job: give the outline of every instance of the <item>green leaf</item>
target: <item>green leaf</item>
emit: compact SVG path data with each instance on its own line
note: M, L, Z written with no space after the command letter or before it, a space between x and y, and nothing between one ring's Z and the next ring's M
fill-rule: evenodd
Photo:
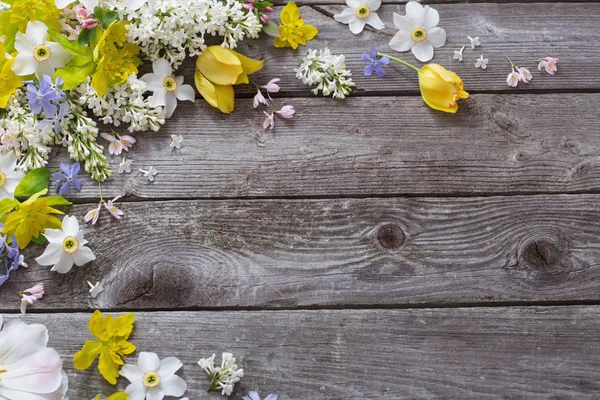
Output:
M11 199L7 198L0 201L0 216L1 216L11 211L19 205L18 201Z
M71 90L77 87L82 83L85 82L88 76L92 76L96 68L96 65L92 58L77 56L68 63L65 67L60 69L56 72L55 77L62 77L64 81L62 88L64 90Z
M15 197L29 197L43 190L48 188L49 183L50 179L50 171L46 168L39 168L31 171L26 175L17 187L15 191Z
M49 31L48 34L54 41L58 43L73 56L78 56L92 58L92 50L88 46L77 43L79 42L69 40L64 36L52 31Z
M41 245L45 243L46 241L46 237L41 234L37 237L39 238L32 237L31 240L33 243Z
M107 28L115 21L119 18L119 14L115 11L108 11L102 20L104 23L104 27Z
M45 198L47 205L52 207L53 206L68 206L72 205L72 203L61 196L51 196L46 198Z
M78 44L84 46L90 44L95 34L95 30L98 28L95 28L91 29L83 29L79 35L78 38Z
M280 33L278 25L274 22L272 21L268 21L263 27L263 31L268 35L274 37L280 37Z
M98 6L97 5L94 9L94 16L99 20L104 20L105 16L105 10Z

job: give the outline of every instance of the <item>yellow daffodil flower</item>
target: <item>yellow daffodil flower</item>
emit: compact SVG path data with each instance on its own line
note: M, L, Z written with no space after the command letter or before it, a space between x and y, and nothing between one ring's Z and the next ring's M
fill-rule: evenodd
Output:
M105 399L106 400L126 400L130 397L129 396L127 393L123 392L117 392ZM100 400L101 395L99 394L92 400Z
M22 84L22 79L16 76L12 70L12 66L14 62L14 59L6 59L6 50L4 44L0 42L0 108L6 108L8 102L11 97Z
M73 360L75 368L79 370L84 370L90 367L96 358L99 357L98 368L102 376L110 383L114 385L119 374L119 366L124 364L122 358L133 353L136 349L135 345L127 341L132 332L135 317L132 313L126 314L114 319L112 315L107 315L105 318L100 311L95 311L89 322L89 331L99 340L87 340L82 350L75 354ZM108 399L115 400L122 398L112 396Z
M44 197L40 197L48 193L48 188L32 196L26 201L17 205L17 210L10 213L5 216L3 234L14 235L20 248L23 249L30 243L32 239L38 239L43 231L47 228L60 229L62 225L61 221L50 214L58 214L62 216L63 212L51 207L56 206L73 204L60 196Z
M200 93L209 104L227 114L231 113L234 109L235 99L233 85L249 83L248 75L252 74L263 68L263 61L255 60L245 56L235 51L219 46L210 46L197 58L196 67L195 80L196 86Z
M299 45L306 45L306 42L313 39L317 35L318 30L315 26L304 23L304 19L301 19L300 10L294 2L289 2L283 9L280 14L281 24L279 27L281 37L275 38L275 47L281 48L286 47L292 47L293 49L297 49Z
M422 97L427 105L434 109L450 113L456 113L458 109L458 99L469 99L469 94L465 91L462 79L455 73L446 69L440 65L436 64L428 64L421 68L418 73L419 77L419 83Z

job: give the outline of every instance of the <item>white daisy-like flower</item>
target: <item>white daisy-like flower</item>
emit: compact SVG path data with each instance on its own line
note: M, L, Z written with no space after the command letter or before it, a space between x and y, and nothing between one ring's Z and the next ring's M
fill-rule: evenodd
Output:
M424 7L416 1L412 1L406 4L406 15L402 16L396 13L393 14L395 25L399 30L389 43L390 47L395 50L401 52L405 52L411 49L413 54L419 61L424 62L430 61L434 55L434 48L438 48L444 45L446 41L446 33L444 29L438 27L439 19L439 15L438 11L428 6Z
M132 160L128 160L124 157L120 164L119 163L118 172L119 174L128 173L132 172L131 171L131 166L133 162Z
M457 60L461 62L463 61L463 53L466 46L462 46L461 50L456 50L454 51L454 55L453 59Z
M44 23L37 21L28 22L25 34L17 31L15 42L15 49L19 52L15 59L12 69L17 76L27 76L35 73L40 80L43 75L53 76L56 70L65 66L71 58L71 55L57 43L47 41L48 29Z
M152 166L147 170L139 169L139 171L143 173L146 178L151 182L154 182L156 174L157 176L158 174L158 170L157 170Z
M487 64L489 63L489 59L483 57L485 56L481 55L477 60L475 64L475 67L483 69L487 69Z
M79 0L79 3L83 5L86 9L86 10L93 11L95 8L99 6L99 4L98 0ZM55 3L58 8L61 9L65 8L76 1L72 0L55 0Z
M381 0L346 0L347 7L339 14L334 15L335 20L344 24L348 24L351 32L355 34L361 33L367 24L378 30L383 29L385 26L375 11L378 10L381 5Z
M175 374L183 365L177 358L173 357L166 358L161 361L156 353L140 352L138 360L138 365L124 364L119 373L131 382L124 391L129 395L128 400L161 400L166 396L180 397L187 391L187 384L183 379Z
M474 49L479 46L481 45L481 43L479 37L471 38L473 37L468 36L466 37L470 40L471 48Z
M165 106L165 114L167 118L170 118L177 106L177 100L186 101L195 101L195 92L192 86L183 84L184 80L184 76L175 77L170 63L165 59L158 59L153 64L153 73L145 75L140 79L148 84L147 90L154 92L149 102L151 107Z
M96 259L91 249L85 246L88 242L84 238L79 226L77 218L73 216L64 216L62 223L62 230L58 229L46 229L43 234L49 243L44 253L35 260L42 266L48 266L53 265L52 271L55 271L61 274L66 274L72 269L73 265L82 266Z
M96 298L100 293L104 291L104 289L98 281L95 285L93 284L89 281L87 281L87 283L90 287L89 293L90 293L93 298Z
M15 190L25 175L22 171L17 168L18 158L11 152L4 155L0 155L0 200L7 198L13 199Z
M171 137L170 149L180 149L181 147L181 143L182 143L184 139L182 135L178 135L172 134Z

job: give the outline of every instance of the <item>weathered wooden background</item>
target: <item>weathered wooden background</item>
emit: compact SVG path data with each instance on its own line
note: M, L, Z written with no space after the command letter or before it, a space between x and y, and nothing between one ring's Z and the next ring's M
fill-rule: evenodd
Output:
M182 105L161 132L142 134L130 156L136 169L153 166L161 172L153 184L137 173L116 176L104 187L105 197L125 196L120 204L127 217L120 223L103 216L98 226L84 229L98 260L63 277L32 262L43 250L40 246L29 251L30 269L17 272L0 292L0 310L17 318L19 302L16 292L43 281L48 293L23 319L48 324L52 345L62 354L70 377L70 399L81 400L116 390L103 382L96 370L74 371L71 358L88 337L87 322L92 310L136 311L138 319L133 339L139 350L182 359L191 400L221 397L203 392L209 382L195 361L213 353L234 351L247 373L231 398L239 399L250 389L280 394L281 399L525 398L596 399L600 397L600 141L598 126L600 115L600 2L434 1L449 37L446 46L436 51L435 61L459 73L472 97L461 104L458 115L446 115L427 108L419 96L415 73L401 66L391 66L385 79L363 77L360 55L374 45L383 52L394 33L392 12L405 13L402 2L387 1L378 12L388 28L379 32L367 30L357 37L331 17L342 9L342 1L309 0L302 3L302 17L319 28L319 35L308 46L345 54L358 87L345 102L315 97L293 76L299 52L272 48L272 38L245 43L240 49L248 55L266 59L266 68L255 77L259 82L281 77L283 90L273 107L291 103L298 110L294 121L278 121L275 131L262 131L263 113L252 108L252 89L240 88L235 114L224 116L200 101ZM510 68L505 55L534 72L533 83L512 90L504 83ZM88 181L69 212L81 219L98 199L97 187ZM559 72L553 77L537 70L534 60L546 56L560 57ZM481 37L482 47L466 50L464 63L452 59L453 51L468 42L467 35ZM106 289L97 299L90 298L85 281L101 281ZM169 151L170 135L176 133L185 136L182 150ZM486 72L473 67L480 53L491 61ZM182 67L189 83L193 76L193 63ZM66 158L60 153L52 165ZM121 158L111 159L115 169Z

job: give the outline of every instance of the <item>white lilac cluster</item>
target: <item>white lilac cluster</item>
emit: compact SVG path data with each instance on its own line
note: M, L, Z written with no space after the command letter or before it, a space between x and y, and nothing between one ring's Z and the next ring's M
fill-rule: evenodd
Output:
M153 62L164 57L175 68L179 67L186 57L197 55L206 49L206 36L219 36L223 38L222 47L235 48L238 42L247 37L257 38L263 26L254 13L247 11L238 0L192 0L188 1L174 0L156 0L136 11L128 10L126 6L127 0L105 0L102 6L119 11L122 17L133 21L129 28L129 41L141 47L142 53Z
M235 383L239 382L244 375L243 369L239 369L236 363L236 359L232 353L224 352L222 354L222 363L220 367L216 367L214 363L215 355L214 353L210 358L203 358L199 360L198 364L208 375L211 379L211 383L208 391L214 391L221 390L221 394L228 396L233 392L233 387Z
M96 93L95 89L91 86L90 79L74 90L74 96L78 96L78 100L79 104L90 110L95 116L100 117L100 121L105 124L111 124L118 127L123 124L129 124L128 130L131 132L158 131L165 122L165 115L162 107L151 107L149 98L143 95L147 90L147 84L143 81L138 79L136 75L130 76L125 84L110 89L104 97L99 97Z
M301 80L305 84L312 86L317 86L311 91L316 95L321 91L324 96L332 95L334 98L343 99L350 93L355 84L351 78L351 72L346 68L344 55L332 55L329 49L319 50L318 56L316 50L308 50L307 56L301 59L302 62L299 68L294 69L297 78Z

